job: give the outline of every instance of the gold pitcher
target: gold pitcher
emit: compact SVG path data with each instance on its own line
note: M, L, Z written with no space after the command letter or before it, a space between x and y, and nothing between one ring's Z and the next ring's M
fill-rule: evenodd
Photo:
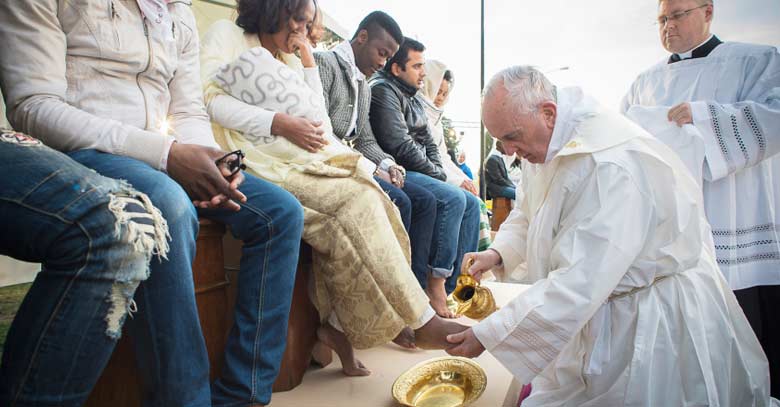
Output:
M461 273L457 280L457 285L452 295L458 306L456 312L457 315L463 315L476 320L481 320L493 313L498 309L495 303L495 299L490 289L486 287L481 286L480 282L475 279L467 272L474 262L474 258L470 257L464 264L462 268Z

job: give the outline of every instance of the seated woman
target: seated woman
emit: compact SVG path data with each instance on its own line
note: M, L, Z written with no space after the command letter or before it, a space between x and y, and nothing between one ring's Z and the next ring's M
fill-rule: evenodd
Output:
M509 156L505 154L501 141L496 141L495 149L488 158L485 164L485 178L487 195L488 199L500 197L516 200L516 184L510 179L509 172L509 168L520 168L519 160L513 155Z
M446 347L445 333L463 330L461 325L444 321L436 315L410 269L409 241L396 208L372 178L375 166L333 136L324 104L322 86L307 35L316 12L314 0L239 0L237 22L218 21L204 35L200 52L206 104L219 144L230 150L240 149L245 153L248 171L283 187L295 195L304 207L304 241L313 247L314 303L319 312L322 324L317 333L320 340L337 352L346 375L366 375L370 373L354 356L352 347L365 348L383 344L397 337L408 326L415 330L413 337L405 339L427 349Z
M444 130L442 120L444 114L443 109L448 101L454 85L454 75L442 62L435 60L427 60L425 65L426 75L424 79L425 85L421 92L433 137L436 143L441 157L448 157L449 154L444 137ZM472 178L465 173L458 164L451 160L442 159L443 167L447 177L446 182L451 185L461 188L478 197L479 193L472 181ZM486 205L480 199L480 232L478 244L478 252L487 249L491 242L490 225ZM450 289L455 287L448 283Z

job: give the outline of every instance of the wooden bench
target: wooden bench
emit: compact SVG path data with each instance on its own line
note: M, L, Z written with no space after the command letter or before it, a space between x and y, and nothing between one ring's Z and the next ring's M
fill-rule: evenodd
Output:
M215 379L221 370L226 339L233 322L233 313L236 295L236 285L230 282L237 281L237 268L225 268L225 255L223 251L224 225L202 219L196 245L197 253L193 263L193 276L199 317L209 357L211 381ZM287 347L284 354L279 374L273 388L273 392L290 390L300 384L306 369L309 365L312 350L316 341L316 329L319 323L318 314L308 297L307 288L311 267L311 248L302 243L287 334ZM141 405L141 391L138 371L135 363L131 337L125 332L119 342L109 362L88 399L86 407L137 407ZM240 246L228 252L228 263L238 264L236 250L240 258Z
M502 223L503 223L512 209L512 202L510 199L501 197L494 197L492 201L492 209L491 228L493 231L497 231Z

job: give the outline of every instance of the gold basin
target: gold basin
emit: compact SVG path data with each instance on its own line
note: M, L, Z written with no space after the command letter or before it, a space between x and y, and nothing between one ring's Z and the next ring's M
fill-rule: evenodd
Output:
M467 406L479 398L484 391L487 383L486 375L483 369L475 362L470 359L459 357L441 357L425 361L414 366L399 376L395 381L392 388L392 394L396 401L405 406L416 407L450 407Z

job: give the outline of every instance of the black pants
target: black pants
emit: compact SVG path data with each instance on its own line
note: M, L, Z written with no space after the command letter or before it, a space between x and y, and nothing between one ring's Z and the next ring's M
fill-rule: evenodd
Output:
M771 286L760 286L734 291L736 297L761 344L769 362L771 390L772 397L780 398L780 284Z

